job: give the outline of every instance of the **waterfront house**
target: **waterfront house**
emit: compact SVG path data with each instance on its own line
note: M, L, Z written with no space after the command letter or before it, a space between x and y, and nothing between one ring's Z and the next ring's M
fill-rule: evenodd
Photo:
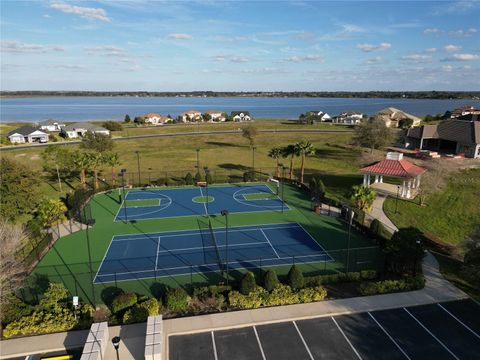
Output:
M446 120L438 124L420 126L409 129L407 133L405 147L413 149L428 150L446 154L461 155L471 158L480 158L480 121L451 120Z
M47 143L49 136L48 134L34 127L30 126L23 126L8 133L8 138L12 144L17 143Z
M402 111L396 108L388 107L377 112L373 117L374 118L383 121L388 128L396 128L401 127L402 120L406 120L407 119L412 121L412 126L419 126L421 122L421 119L415 116Z
M470 105L465 105L467 106L462 106L457 108L452 111L446 111L443 117L446 119L454 119L458 118L462 116L473 114L476 115L480 115L480 109L476 109L475 107Z
M192 122L190 121L196 122L203 121L202 115L201 112L200 112L196 110L189 110L184 112L179 116L179 120L183 122Z
M251 119L251 117L248 111L232 111L230 116L232 120L232 121L239 122L250 121Z
M306 112L305 116L307 117L312 116L317 120L323 122L331 122L332 120L331 116L327 113L321 111L313 110L315 111L310 111Z
M43 130L52 132L61 131L61 128L65 127L65 124L52 119L49 119L40 123L39 122L40 129Z
M348 125L358 125L361 121L362 120L364 115L362 113L350 111L346 111L341 113L332 119L332 122L337 124Z
M68 138L74 138L83 137L85 133L90 132L96 134L100 134L109 135L110 131L102 127L92 124L84 122L80 122L68 125L61 129L61 134Z
M210 116L210 120L212 121L223 122L226 120L226 115L225 113L221 111L210 110L205 113Z
M479 114L473 114L463 115L457 118L457 120L462 121L471 121L469 122L476 121L480 121L480 111Z
M149 113L142 116L143 117L146 124L158 125L162 125L168 122L171 122L172 120L170 117L162 115L155 113Z

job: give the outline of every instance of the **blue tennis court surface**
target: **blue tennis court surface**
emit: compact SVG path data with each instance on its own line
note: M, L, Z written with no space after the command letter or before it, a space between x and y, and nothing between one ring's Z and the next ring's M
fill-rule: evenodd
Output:
M204 229L141 234L118 235L113 237L102 262L94 279L95 283L127 280L218 271L225 267L226 255L226 235L225 228L213 228L213 233L208 229ZM303 263L325 261L333 261L329 254L322 248L299 223L283 223L266 225L231 227L228 231L228 259L229 269L233 269L293 264L293 257L296 263Z
M282 201L267 185L259 184L260 185L238 186L208 187L208 193L209 203L202 202L201 198L207 196L207 189L203 187L178 189L157 189L131 190L126 194L127 208L121 205L114 221L131 220L139 220L174 217L200 215L211 214L219 214L222 209L227 209L232 213L282 210ZM284 211L289 209L287 205L283 204ZM136 201L140 206L135 206Z

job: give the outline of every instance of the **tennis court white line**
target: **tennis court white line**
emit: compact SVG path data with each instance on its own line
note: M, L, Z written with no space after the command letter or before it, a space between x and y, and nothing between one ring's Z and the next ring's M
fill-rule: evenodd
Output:
M480 335L478 334L472 329L453 314L439 303L437 303L438 306L446 312L458 322L462 325L468 330L475 336L480 339Z
M300 223L296 223L304 230L304 232L308 234L308 235L319 248L324 252L332 259L334 258L330 256L330 255L318 242ZM350 251L352 250L351 248Z
M403 308L418 324L434 338L440 345L452 355L455 359L460 360L443 342L439 339L425 326L409 311L405 308Z
M203 204L205 211L205 213L208 217L208 210L207 212L206 202L204 202ZM202 190L202 187L199 187L200 192L202 197L204 197ZM207 203L208 202L208 198L206 198Z
M386 330L377 320L370 312L366 312L380 328L388 337L395 345L408 360L412 360L411 359L399 345L393 338Z
M338 329L341 333L356 355L357 355L358 359L362 360L362 358L358 352L348 338L344 332L334 318L335 317L331 317L331 318L337 327Z
M101 262L98 268L94 278L93 281L94 284L95 282L95 281L102 266L104 262L110 248L113 242L113 236L112 239L109 244Z
M157 248L157 254L160 253L168 253L180 251L186 251L195 250L215 248L215 246L203 246L199 247L183 248L178 248L167 250L158 250ZM268 242L253 242L251 243L230 244L229 243L228 247L239 246L244 246L262 244L268 244ZM225 245L219 245L216 247L221 248L226 248L227 246Z
M157 270L158 260L158 256L160 245L160 241L161 237L159 235L158 239L157 248L156 260L155 265L155 270Z
M218 360L218 358L216 346L214 334L214 331L211 331L212 345L213 345L214 359L217 360Z
M263 360L266 360L265 354L262 346L261 343L258 333L255 326L253 326L253 328L257 341L262 357Z
M281 258L280 257L275 249L271 243L269 239L265 233L264 233L263 229L260 229L261 232L267 241L274 252L276 254L277 258Z
M309 355L311 360L315 360L309 348L300 331L295 321L292 321L303 343Z
M157 219L160 217L148 218L143 218L144 215L154 214L158 212L162 211L169 207L173 202L171 198L166 195L161 195L167 198L167 203L158 205L156 206L138 206L133 208L143 207L154 207L158 209L156 209L148 212L144 212L140 214L128 214L128 208L132 208L127 206L127 218L131 220L138 220L138 217L140 217L140 220L147 219ZM114 217L114 222L118 220L117 219L119 212L123 207L121 206L115 218ZM124 221L125 216L122 216L124 217L118 221ZM122 201L122 206L124 202L125 201ZM153 198L148 198L151 199ZM146 199L141 199L144 200Z

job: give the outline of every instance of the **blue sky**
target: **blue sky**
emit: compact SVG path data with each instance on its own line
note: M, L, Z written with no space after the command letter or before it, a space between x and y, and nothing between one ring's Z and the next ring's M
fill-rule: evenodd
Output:
M106 1L19 1L1 0L1 90L106 90L189 91L197 90L232 91L282 91L439 90L480 90L480 1L434 2L423 1L338 2L308 1L150 1L144 0Z

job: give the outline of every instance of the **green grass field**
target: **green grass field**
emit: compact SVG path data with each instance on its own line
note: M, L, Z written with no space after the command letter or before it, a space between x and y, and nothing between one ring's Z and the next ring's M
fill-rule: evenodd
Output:
M95 302L102 302L102 293L112 286L118 286L125 290L145 294L155 293L158 288L165 285L174 286L189 286L217 283L221 280L218 273L194 274L153 279L139 279L135 281L124 281L92 285L89 265L88 246L89 242L92 262L92 273L95 274L105 254L113 235L120 234L130 234L195 229L199 229L199 224L208 222L204 216L193 216L145 220L126 223L113 221L119 208L118 191L102 194L94 197L90 204L95 223L88 233L84 230L59 239L54 246L35 269L30 284L35 288L35 283L45 279L64 282L72 293L80 296L85 300L93 302L93 293L95 293ZM310 210L310 201L308 196L294 186L285 186L285 200L293 210L283 212L278 211L255 213L230 214L229 225L233 226L278 223L285 222L298 222L324 247L336 261L300 265L304 272L308 274L345 270L346 248L348 229L343 222L333 218L316 214ZM381 255L377 248L373 246L369 240L358 233L352 232L349 270L377 269L381 261ZM213 227L225 227L223 217L213 215L212 222ZM276 266L277 273L281 276L285 276L291 266ZM230 273L231 279L239 279L242 271L235 270ZM258 275L262 272L262 268L252 269Z

